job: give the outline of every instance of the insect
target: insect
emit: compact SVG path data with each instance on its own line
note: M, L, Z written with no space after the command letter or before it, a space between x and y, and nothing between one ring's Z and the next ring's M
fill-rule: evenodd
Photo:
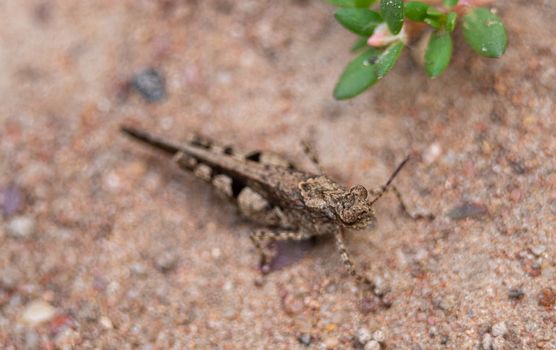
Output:
M300 240L322 235L333 235L341 258L350 275L359 281L372 286L372 282L356 270L344 242L344 231L349 229L362 230L376 222L374 204L387 190L393 190L399 200L402 210L415 219L432 217L420 214L415 215L408 212L400 193L391 183L410 158L401 162L383 186L369 191L361 185L345 188L324 175L302 171L276 154L263 152L239 153L231 147L219 146L207 139L196 137L189 142L181 144L169 141L132 127L122 126L122 131L134 139L147 144L171 156L181 169L190 171L198 177L213 185L216 189L234 202L242 215L260 226L250 236L256 248L261 253L261 264L263 272L267 272L274 253L268 246L272 241L287 240ZM317 158L306 145L305 150L316 165L320 168Z

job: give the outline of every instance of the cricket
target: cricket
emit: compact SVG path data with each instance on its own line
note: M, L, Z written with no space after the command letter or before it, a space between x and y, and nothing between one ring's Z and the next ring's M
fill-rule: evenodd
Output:
M368 190L360 184L347 189L323 174L317 157L308 144L304 144L303 150L319 170L317 174L300 170L284 158L274 153L257 151L242 153L230 146L219 145L207 138L195 135L189 142L182 143L172 142L130 126L122 126L121 131L132 138L167 154L180 168L190 172L207 182L236 205L241 215L258 226L249 236L261 257L261 269L263 273L269 272L269 264L275 254L270 247L272 241L289 240L304 240L315 236L328 235L333 236L341 259L349 274L359 282L373 288L373 282L356 268L346 246L344 238L346 230L362 230L374 225L376 220L374 204L390 189L396 196L404 213L413 219L433 219L432 215L410 213L402 198L400 191L391 183L410 159L407 157L399 164L385 183L376 189Z

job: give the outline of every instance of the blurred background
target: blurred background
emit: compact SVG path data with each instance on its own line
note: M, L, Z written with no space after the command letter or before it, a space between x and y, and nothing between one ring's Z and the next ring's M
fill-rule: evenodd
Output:
M139 0L108 1L4 0L0 4L0 342L6 349L98 348L103 349L341 349L362 348L369 333L385 349L554 349L556 244L556 125L555 104L556 9L551 1L499 1L495 5L508 30L510 45L505 55L496 61L473 54L457 33L453 62L444 75L431 81L405 50L395 69L369 92L347 103L332 100L333 86L349 58L353 37L333 20L333 7L323 1ZM118 127L127 122L180 141L193 131L245 149L265 149L280 152L309 169L298 142L311 137L327 174L347 185L360 184L373 188L383 183L397 163L409 153L414 159L396 181L412 208L430 210L438 216L432 223L410 221L401 214L394 198L387 196L378 203L378 227L350 235L347 242L357 264L384 290L388 306L363 293L344 271L331 240L281 246L279 267L261 281L257 255L248 237L254 227L240 218L203 183L179 171L165 159L120 136Z

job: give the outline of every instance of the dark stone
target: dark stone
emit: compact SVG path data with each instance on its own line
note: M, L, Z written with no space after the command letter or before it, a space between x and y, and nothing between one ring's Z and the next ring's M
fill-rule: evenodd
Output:
M488 212L485 206L476 203L470 202L465 202L453 208L449 211L447 215L450 219L455 220L460 220L468 218L474 218L482 216L487 214Z
M509 162L513 172L517 175L523 175L527 170L523 164L521 162L517 161L511 161Z
M312 340L311 334L303 333L298 338L299 343L305 345L305 346L309 346L311 344Z
M525 294L521 289L510 289L508 293L508 297L511 299L515 299L518 300L523 298Z
M131 83L134 89L140 93L148 102L156 102L161 100L166 97L166 93L165 80L164 76L157 70L153 68L149 68L142 71L134 76Z

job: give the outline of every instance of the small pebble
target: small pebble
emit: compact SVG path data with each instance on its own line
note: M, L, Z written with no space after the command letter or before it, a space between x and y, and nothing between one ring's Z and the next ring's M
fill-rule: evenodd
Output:
M492 349L495 350L502 350L506 349L506 342L504 338L502 337L497 337L493 339L492 345Z
M385 308L390 308L393 304L395 300L394 297L394 295L390 293L388 293L381 298L381 305Z
M130 272L135 275L140 276L145 276L147 271L146 270L146 266L139 262L134 262L136 263L132 263L130 267Z
M34 234L35 230L36 223L34 218L29 216L17 216L10 220L7 225L7 234L13 238L20 239L24 239L28 238Z
M380 343L384 343L386 338L386 337L383 331L382 330L378 330L373 333L372 338L376 341Z
M57 349L75 349L79 343L81 338L79 333L74 330L70 328L66 328L59 333L54 339L54 343Z
M51 320L56 314L56 309L52 306L46 302L41 300L35 300L26 305L21 318L23 322L31 326L35 326L47 321Z
M147 170L147 165L146 163L142 161L136 160L137 161L132 161L123 165L121 169L122 176L126 178L126 179L130 179L134 180L139 179L143 177Z
M476 218L487 214L487 210L486 207L480 204L471 202L465 202L453 208L449 211L447 215L450 219L455 220L460 220L468 218Z
M360 344L365 344L371 340L371 335L370 331L366 328L360 328L357 332L357 340L358 340Z
M327 349L334 349L338 347L339 343L338 339L334 337L329 337L324 340L324 344Z
M381 296L385 295L390 289L390 288L384 279L380 276L376 276L373 280L375 287L374 291L376 295Z
M440 343L442 345L446 345L449 341L449 336L444 334L445 335L441 335L440 340L441 338Z
M106 316L102 316L99 321L100 324L106 329L113 329L113 324L111 320L107 317Z
M490 350L492 349L492 345L493 339L490 333L485 333L484 335L481 343L482 347L483 350Z
M289 315L294 315L300 313L304 308L304 304L303 300L301 296L296 296L292 294L289 294L284 297L283 302L283 308L285 312Z
M504 321L497 323L496 324L492 326L492 330L491 332L494 337L499 337L504 336L507 332L507 327Z
M228 280L226 280L223 285L222 288L224 291L229 291L233 290L234 286L233 282Z
M538 304L547 308L549 308L553 307L556 302L556 295L554 291L551 288L547 287L548 288L543 288L540 292L538 298Z
M442 151L440 144L436 142L433 142L427 149L424 153L423 155L423 159L425 163L429 165L436 161L436 160L441 155Z
M380 343L375 340L372 340L365 344L364 350L380 350L381 348L381 347Z
M265 278L259 274L254 278L254 285L257 287L262 287L265 283Z
M178 260L176 255L171 252L167 251L166 251L156 256L154 261L156 269L164 273L168 272L174 269L177 265Z
M157 70L153 68L149 68L142 71L136 75L132 80L132 86L149 102L156 102L162 100L166 95L165 80L163 75Z
M455 295L451 294L450 294L443 297L439 300L438 307L443 310L448 311L452 310L455 307L456 303L456 299Z
M312 339L311 335L307 333L302 333L298 338L299 343L304 344L302 345L308 346L311 344L312 340Z
M546 246L544 245L538 245L536 246L531 248L531 252L537 257L543 254L546 250Z
M221 252L220 248L219 248L216 247L211 249L211 254L212 258L217 259L221 256Z

